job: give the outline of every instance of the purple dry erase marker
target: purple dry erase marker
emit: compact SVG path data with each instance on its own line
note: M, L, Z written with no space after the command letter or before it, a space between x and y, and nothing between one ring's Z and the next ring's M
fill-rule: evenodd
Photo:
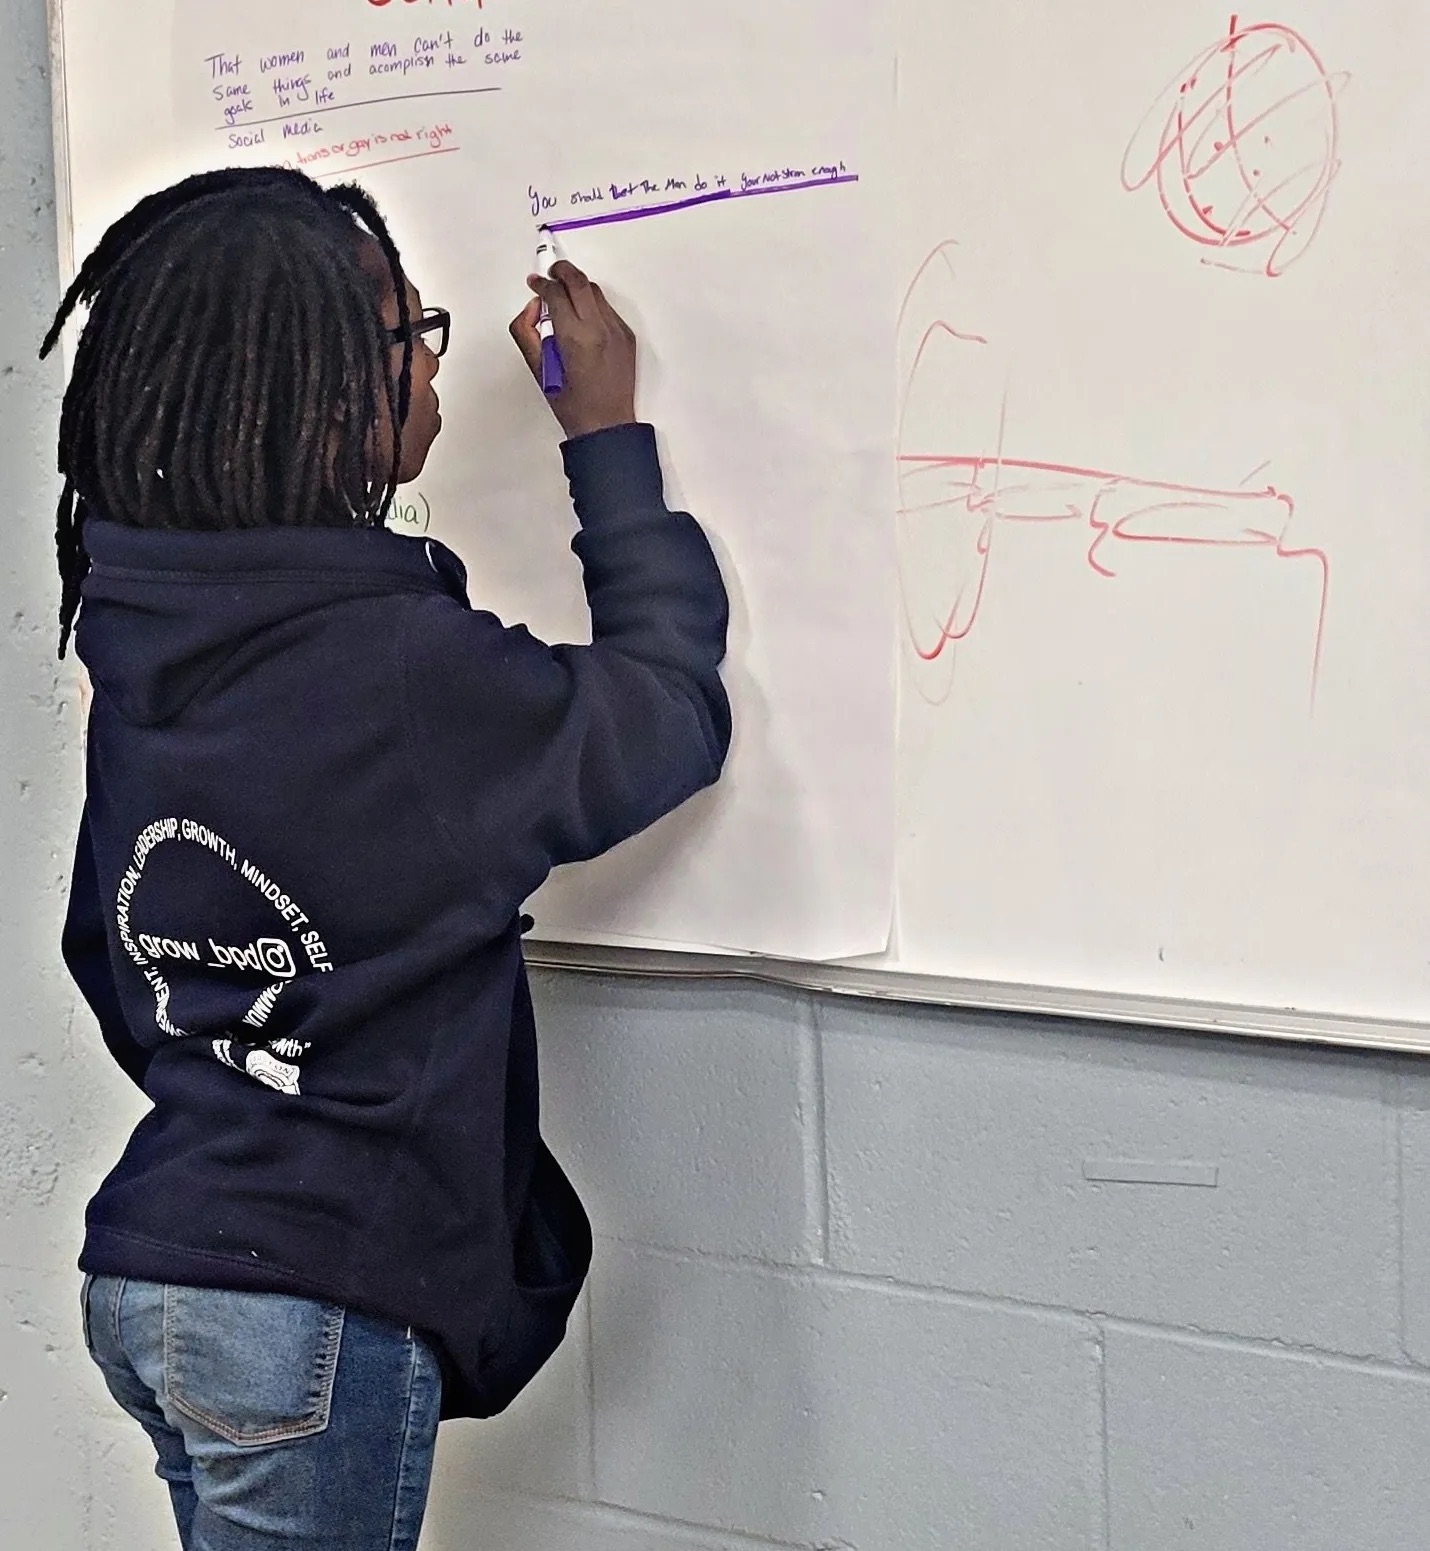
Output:
M541 350L541 386L547 397L558 394L564 389L564 367L548 310L543 300L538 321ZM550 267L560 257L553 234L544 226L539 229L535 271L544 278L550 278Z
M544 393L548 396L559 394L564 388L564 367L549 317L543 307L543 316L539 325L542 330L541 341L541 385Z

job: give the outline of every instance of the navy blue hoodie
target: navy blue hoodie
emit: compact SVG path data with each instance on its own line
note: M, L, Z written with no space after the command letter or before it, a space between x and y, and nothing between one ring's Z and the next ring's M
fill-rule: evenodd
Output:
M84 806L63 953L114 1057L153 1103L88 1208L82 1270L179 1284L294 1293L379 1314L427 1332L445 1359L444 1415L490 1415L506 1406L558 1345L588 1267L592 1240L583 1207L539 1135L536 1037L521 950L521 906L554 866L594 856L641 830L716 779L729 745L729 709L718 675L728 610L717 564L696 522L666 508L652 430L631 425L564 445L594 634L591 646L548 646L468 605L463 567L442 545L380 531L283 527L223 532L155 531L93 521L77 646L94 682Z

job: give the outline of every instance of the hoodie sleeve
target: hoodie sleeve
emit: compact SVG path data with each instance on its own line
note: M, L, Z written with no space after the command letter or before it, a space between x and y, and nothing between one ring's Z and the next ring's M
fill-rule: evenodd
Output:
M120 1067L142 1089L151 1052L143 1048L128 1030L114 981L99 891L87 809L81 816L68 908L61 943L63 961L99 1024L103 1041Z
M693 517L667 509L653 430L645 424L608 429L564 444L564 461L581 530L572 545L582 565L593 626L590 646L549 646L485 613L454 607L450 599L423 599L410 618L404 663L410 731L434 820L475 870L474 875L493 907L514 909L559 865L596 856L647 827L718 778L731 741L730 708L718 671L726 649L727 596L710 545Z

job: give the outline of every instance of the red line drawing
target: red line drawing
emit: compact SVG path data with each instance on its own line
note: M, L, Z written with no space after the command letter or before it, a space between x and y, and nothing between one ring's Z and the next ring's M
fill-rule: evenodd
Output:
M310 174L316 180L335 177L349 176L354 173L367 171L377 167L387 166L418 159L457 153L461 148L457 146L449 146L438 149L407 154L378 161L358 164L346 164Z
M1176 75L1138 127L1122 161L1121 184L1130 193L1154 183L1164 211L1177 230L1203 248L1214 250L1202 263L1276 278L1305 253L1322 225L1332 183L1340 171L1338 97L1350 77L1344 72L1330 74L1303 35L1282 24L1264 23L1243 26L1233 14L1228 34L1196 57Z
M958 244L946 240L925 259L908 288L899 316L899 336L910 362L900 401L896 454L899 491L899 549L905 630L917 660L944 667L941 701L951 688L953 659L979 620L999 530L1009 524L1084 525L1088 534L1086 563L1100 577L1116 579L1120 545L1149 545L1271 553L1277 560L1316 568L1318 601L1308 643L1310 702L1315 704L1330 587L1330 560L1325 550L1294 544L1288 535L1296 509L1293 498L1273 485L1251 486L1268 465L1262 463L1233 488L1143 478L1103 467L1007 456L1006 396L999 412L995 446L987 451L965 453L928 446L909 430L910 404L920 384L937 394L968 365L968 351L987 348L988 340L937 315L929 280L957 280L952 258Z

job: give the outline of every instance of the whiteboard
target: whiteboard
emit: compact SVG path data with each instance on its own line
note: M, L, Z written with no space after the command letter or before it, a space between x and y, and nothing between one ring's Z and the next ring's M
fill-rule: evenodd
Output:
M675 492L713 528L735 581L737 620L731 675L744 741L724 790L539 901L536 960L637 970L755 974L824 989L1415 1050L1430 1012L1430 652L1427 260L1430 217L1417 164L1430 113L1420 74L1430 17L1407 0L1289 0L1274 13L1231 15L1219 5L1028 0L967 12L920 0L699 7L573 9L551 0L491 0L441 10L543 39L525 87L448 103L451 134L420 162L362 173L391 213L425 290L486 304L469 276L504 277L538 213L578 222L566 245L629 296L650 347L646 409L666 435ZM241 15L259 52L289 49L289 7L145 2L116 20L96 0L69 0L56 12L72 232L81 244L135 193L206 156L192 102L194 54L251 47L212 39ZM559 634L577 611L574 577L550 572L562 497L510 377L484 367L469 402L490 420L505 528L463 522L460 461L418 492L416 522L452 536L497 604ZM620 211L697 199L716 164L727 178L772 174L777 194L589 225L585 194L644 179ZM413 32L413 10L325 0L303 8L303 29L365 27ZM457 255L429 234L471 197L482 203Z
M1345 7L1305 0L1238 18L1213 5L1015 3L959 18L904 0L898 117L900 158L900 543L904 631L898 970L1049 992L1072 1011L1161 1003L1217 1027L1236 1006L1293 1030L1305 1015L1390 1029L1430 1014L1430 661L1422 645L1427 608L1427 213L1417 155L1430 109L1420 67L1430 14L1394 0Z

